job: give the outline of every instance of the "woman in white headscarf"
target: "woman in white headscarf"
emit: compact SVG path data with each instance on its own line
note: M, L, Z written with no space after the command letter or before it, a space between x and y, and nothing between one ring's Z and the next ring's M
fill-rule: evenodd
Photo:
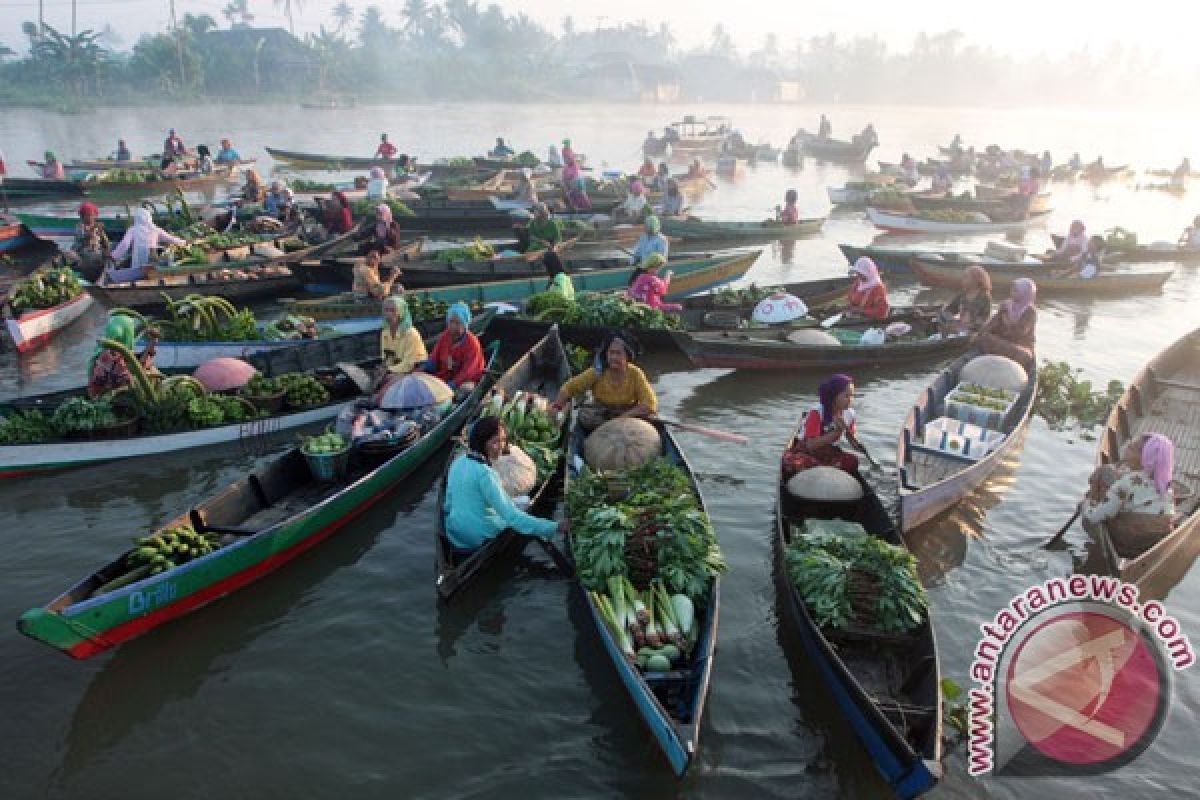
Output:
M528 167L521 169L520 178L516 190L516 194L515 199L519 202L532 206L537 204L539 200L537 189L532 176L532 170Z
M128 255L130 259L130 268L141 274L132 279L143 277L145 268L153 261L157 249L165 245L184 245L186 241L163 230L155 225L149 211L144 208L138 208L133 211L133 224L126 232L121 241L112 252L112 259L118 263Z
M378 167L373 167L370 171L370 175L366 189L366 197L370 200L384 200L388 198L389 194L389 183L382 168Z

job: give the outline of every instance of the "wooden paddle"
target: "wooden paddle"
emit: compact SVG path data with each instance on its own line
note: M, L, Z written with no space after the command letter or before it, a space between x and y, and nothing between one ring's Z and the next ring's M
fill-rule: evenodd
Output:
M869 463L874 467L878 469L880 466L861 442L857 438L857 437L848 430L844 433L848 441L865 456Z
M711 428L678 421L656 416L648 419L648 421L661 423L680 430L697 433L719 440L743 445L748 443L749 439L742 435Z
M1042 549L1054 549L1054 547L1071 527L1080 515L1082 510L1082 502L1077 505L1073 514L1070 518L1058 531L1052 538L1042 545Z

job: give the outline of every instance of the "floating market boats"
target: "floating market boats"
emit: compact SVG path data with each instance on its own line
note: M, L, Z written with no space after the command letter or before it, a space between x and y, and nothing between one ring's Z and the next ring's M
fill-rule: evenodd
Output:
M1076 294L1085 295L1118 294L1160 291L1163 285L1172 275L1174 270L1102 272L1091 278L1082 278L1074 274L1063 277L1052 275L1055 270L1078 269L1068 263L1042 262L1013 264L994 259L981 258L971 254L927 254L912 256L911 263L913 273L923 284L938 288L960 290L963 270L968 266L977 264L984 267L991 278L993 290L997 292L1006 291L1016 279L1029 278L1035 281L1040 295Z
M504 531L468 556L457 555L445 532L445 497L449 472L454 460L465 452L460 444L448 460L439 488L435 528L436 555L435 560L437 593L441 599L448 600L465 588L493 563L504 556L524 549L531 539L510 529ZM491 390L506 401L520 391L534 393L552 400L560 388L571 376L570 363L556 329L551 328L547 334L497 379ZM525 510L536 516L547 516L553 512L553 502L559 489L561 456L554 470L545 476L529 495L529 504ZM558 436L565 437L567 421L565 417ZM509 442L514 443L515 431L509 430ZM484 410L480 406L475 415Z
M922 193L914 193L908 198L916 211L954 210L970 212L975 211L980 212L994 219L1000 219L1007 215L1020 214L1026 210L1025 203L1028 202L1028 212L1032 214L1047 213L1053 209L1050 203L1052 195L1048 192L1043 192L1029 198L1014 191L996 198L981 198L977 199L958 197L952 195L938 196Z
M829 329L819 343L812 343L819 334L814 328L790 332L767 329L703 332L672 331L670 335L693 364L700 367L717 367L741 369L820 369L828 371L841 368L929 362L956 355L967 349L973 338L965 335L947 336L923 333L918 337L865 345L858 342L868 324L857 324L854 328L836 327ZM921 319L913 319L913 328L926 325Z
M942 776L942 707L938 650L928 611L916 629L906 634L883 633L857 626L842 630L820 626L790 577L786 554L808 520L844 520L860 524L868 534L898 548L905 545L874 489L859 475L855 475L864 492L861 500L842 503L819 503L795 498L787 489L781 475L777 490L775 574L784 603L782 617L798 634L809 661L822 677L826 689L865 748L873 764L899 798L913 798L933 788Z
M715 256L671 262L671 268L674 272L669 297L675 298L704 291L741 278L760 256L761 249L746 253ZM547 279L543 277L442 287L412 293L410 300L452 303L463 300L469 304L519 301L546 289ZM378 316L377 304L361 303L345 296L298 301L293 307L293 312L320 320L345 319ZM572 274L572 278L576 291L602 291L626 288L633 271L632 265L624 267Z
M446 444L476 408L488 385L485 380L410 446L382 464L368 469L351 467L345 477L329 481L318 480L298 447L228 486L167 524L45 605L25 612L16 623L20 632L80 660L94 656L231 593L273 571L323 541L375 504ZM120 586L121 577L138 573L139 550L155 537L169 541L192 540L190 559L176 544L173 557L188 560ZM196 555L195 535L204 538L212 552Z
M1194 559L1200 533L1200 423L1200 329L1196 329L1164 349L1141 369L1108 416L1097 450L1097 465L1119 463L1126 445L1146 433L1160 433L1170 438L1175 448L1173 487L1176 499L1177 522L1167 536L1109 522L1083 524L1086 531L1100 547L1109 573L1141 588L1144 597L1163 597L1174 579L1182 577Z
M868 206L866 212L869 219L875 226L894 233L955 234L971 234L1005 232L1025 229L1046 220L1048 213L1030 214L1027 218L1008 222L948 222L917 216L894 213Z
M156 309L165 307L166 299L178 300L188 295L198 293L222 297L236 304L277 297L301 289L301 281L285 266L266 266L254 263L199 272L191 271L181 275L164 275L127 282L109 282L107 276L88 286L88 291L108 306L142 309Z
M752 241L775 240L790 240L808 237L819 233L825 221L825 217L803 219L793 224L780 223L772 220L751 222L741 221L704 220L692 217L669 217L662 217L662 230L665 235L682 237L689 240L741 240Z
M49 342L57 333L71 325L92 307L94 300L87 292L81 292L77 296L44 308L30 309L14 314L6 303L5 325L18 353L26 354Z
M1104 258L1121 263L1144 263L1173 262L1192 265L1200 263L1200 247L1193 247L1165 242L1159 242L1143 245L1127 245L1108 242ZM1051 237L1056 247L1061 247L1063 236L1055 234Z
M1003 403L1009 406L1006 412L990 415L993 423L987 426L993 430L976 430L982 438L965 437L951 421L943 447L942 434L948 430L940 426L939 421L950 417L947 399L959 384L961 371L975 355L967 353L945 368L921 394L907 416L901 431L897 452L900 522L901 531L907 532L955 505L982 484L1009 455L1017 451L1029 421L1037 391L1036 371L1021 392L1010 393Z
M4 196L11 202L26 202L56 199L78 198L84 196L84 189L78 182L67 180L55 180L36 178L21 178L5 177L2 188Z
M713 670L720 604L720 578L713 577L705 606L695 607L697 636L691 655L681 667L662 672L644 671L630 661L607 624L591 593L580 583L576 584L589 613L588 617L617 674L641 717L677 776L686 774L698 752L700 727ZM690 490L698 500L700 513L708 515L691 467L678 444L664 426L657 425L662 441L664 458L686 473ZM576 423L570 432L564 483L564 496L568 495L572 483L582 477L584 433Z

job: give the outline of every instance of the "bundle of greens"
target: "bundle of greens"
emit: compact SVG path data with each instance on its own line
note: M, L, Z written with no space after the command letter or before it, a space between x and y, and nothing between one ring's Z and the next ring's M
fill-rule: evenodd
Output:
M526 304L526 313L533 318L543 321L592 327L612 327L642 329L679 329L682 325L679 317L633 300L622 293L604 293L588 292L577 294L573 300L566 298L562 293L553 290L531 295Z
M156 328L162 341L181 342L255 341L264 338L254 314L249 308L238 309L227 300L219 296L192 294L176 301L163 293L168 317L160 319L147 319L135 310L123 308L112 309L110 315L120 314L131 317L145 329Z
M1110 380L1105 391L1094 391L1090 380L1078 380L1083 368L1072 368L1069 363L1045 360L1038 372L1038 387L1034 408L1035 412L1044 418L1053 430L1064 430L1073 424L1085 432L1085 438L1090 438L1088 430L1103 422L1125 391L1121 381Z
M384 201L363 199L352 202L352 216L357 219L368 218L374 222L376 208L381 202L385 202L391 210L394 216L414 216L414 212L406 205L400 201L393 198L388 198Z
M539 485L546 480L556 471L563 452L562 431L564 413L550 411L549 402L544 396L517 390L507 402L503 390L497 388L492 390L482 403L480 416L498 416L504 422L510 444L516 445L530 457L537 470L537 481Z
M52 420L37 409L26 411L18 411L0 419L0 444L16 445L21 444L36 444L57 438L60 434Z
M474 241L470 244L459 247L438 250L436 256L439 263L447 264L459 261L488 261L496 256L496 251L491 245L483 242L481 238L477 236Z
M916 574L916 559L906 550L869 535L857 523L842 524L832 528L826 520L808 520L804 529L795 530L785 555L788 574L819 627L836 629L865 628L887 633L903 634L919 626L925 618L928 600Z
M117 425L120 421L114 411L110 399L102 398L93 401L83 397L72 397L62 403L55 411L51 419L51 424L60 435L68 435L74 433L88 433L100 428L107 428Z
M74 299L82 294L82 288L76 275L71 269L65 266L57 266L37 270L13 289L9 297L9 302L13 312L18 317L25 312L52 308Z
M755 283L747 287L736 289L728 287L724 287L713 293L713 305L736 307L745 306L754 306L764 299L778 292L786 291L785 287L759 287Z

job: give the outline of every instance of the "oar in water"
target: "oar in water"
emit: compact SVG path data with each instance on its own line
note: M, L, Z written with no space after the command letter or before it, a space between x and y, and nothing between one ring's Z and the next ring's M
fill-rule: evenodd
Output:
M742 435L711 428L659 417L653 417L652 420L677 429L702 434L720 440L738 444L748 444L749 438Z
M1073 514L1070 518L1059 530L1052 538L1042 545L1042 549L1054 549L1058 543L1080 515L1082 510L1082 503L1077 505Z

